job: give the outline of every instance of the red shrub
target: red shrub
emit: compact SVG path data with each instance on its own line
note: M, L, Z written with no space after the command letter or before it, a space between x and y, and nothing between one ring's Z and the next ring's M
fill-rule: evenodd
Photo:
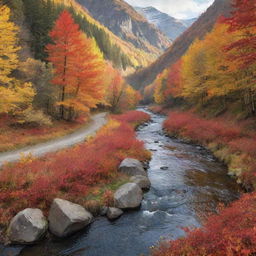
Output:
M103 196L103 200L104 204L105 205L109 207L113 207L114 205L114 195L112 191L108 190L106 191L105 192Z
M187 237L172 241L168 244L164 244L154 250L152 254L154 256L222 256L226 255L235 256L251 256L256 254L256 193L250 193L252 194L247 194L227 208L221 211L219 215L215 215L209 218L204 227L204 228L189 231Z
M241 127L235 127L231 124L224 121L220 119L210 120L203 119L196 116L196 115L189 112L171 112L167 120L165 121L164 126L168 133L172 134L179 135L186 137L196 142L202 143L206 143L210 142L214 140L218 140L219 142L224 143L229 141L233 139L239 138L241 135Z
M145 116L135 112L131 112L116 118L121 121L112 121L106 127L101 130L95 138L81 145L57 153L51 154L39 159L36 159L30 162L21 162L11 166L4 167L0 174L0 208L4 209L5 215L0 215L0 223L4 223L20 210L29 207L38 207L47 211L51 202L55 197L59 197L79 203L83 202L83 198L88 194L90 188L96 184L109 182L119 174L116 171L119 164L125 157L132 157L141 160L145 160L149 158L149 154L144 148L143 143L137 140L134 131L129 122L133 123L136 115L136 122L139 122L141 117L145 118Z
M140 111L130 111L120 115L114 115L113 117L117 120L123 122L127 122L134 125L135 126L137 126L141 124L150 120L150 115L144 112Z
M248 138L244 137L242 138L241 138L231 141L229 144L230 147L233 152L237 152L245 153L253 157L255 157L256 155L256 138Z

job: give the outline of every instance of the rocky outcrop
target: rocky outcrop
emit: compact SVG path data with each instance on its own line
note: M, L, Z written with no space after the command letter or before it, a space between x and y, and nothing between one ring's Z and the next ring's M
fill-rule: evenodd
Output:
M115 205L117 208L124 209L136 208L139 207L142 201L143 197L143 193L141 189L137 184L133 183L127 183L122 186L115 192L114 197Z
M123 213L123 211L122 210L117 208L109 207L107 213L107 215L108 219L113 220L119 218Z
M130 176L137 176L135 175L147 176L147 174L144 168L142 163L136 159L129 158L125 158L121 163L119 167L119 172L123 173Z
M196 17L195 19L183 20L172 17L167 14L160 11L155 8L150 6L151 7L135 7L135 10L145 17L149 22L153 24L166 35L173 41L185 31L189 27L196 21Z
M52 204L50 209L49 216L49 226L51 233L59 237L65 237L72 234L77 231L81 230L92 222L93 216L81 206L77 204L72 203L68 201L60 199L55 199Z
M140 188L144 190L148 190L150 188L151 184L150 180L148 180L150 179L144 176L138 175L136 176L132 176L130 180L131 183L133 183L137 184Z
M11 221L7 231L7 235L9 239L12 243L24 244L28 244L36 242L44 236L47 230L48 224L46 219L43 214L41 210L37 209L34 209L28 208L18 213Z
M108 28L116 35L122 39L126 41L130 42L137 48L143 49L148 52L156 53L158 54L170 46L171 42L168 37L164 35L161 31L151 24L141 15L134 10L129 4L122 0L78 0L78 2L86 8L92 15L96 19L102 24Z

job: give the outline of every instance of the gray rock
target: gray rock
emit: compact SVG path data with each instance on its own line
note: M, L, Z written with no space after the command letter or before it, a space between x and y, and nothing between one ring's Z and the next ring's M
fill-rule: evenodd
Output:
M117 208L109 207L107 213L108 220L109 219L111 220L119 218L123 213L123 212L122 210Z
M130 178L130 182L135 183L142 189L146 189L146 190L150 188L151 184L150 180L146 177L145 176L137 175L138 176L133 176Z
M54 200L51 206L49 214L49 227L51 232L55 235L59 237L65 237L74 233L82 229L91 223L93 218L92 214L87 211L81 206L77 204L72 203L68 201L60 199L54 199Z
M107 214L108 208L107 206L103 206L100 211L100 215L103 216L105 216Z
M119 171L130 176L140 175L145 176L147 176L147 174L143 167L143 165L140 161L136 160L138 159L126 158L121 163L119 167Z
M40 209L34 209L28 208L18 213L11 221L7 231L7 235L11 242L13 243L24 244L28 244L33 243L37 241L43 237L47 231L48 225L47 221L42 212Z
M123 209L136 208L140 205L143 198L143 193L141 189L137 184L133 183L127 183L122 186L116 191L114 195L115 205L118 208Z

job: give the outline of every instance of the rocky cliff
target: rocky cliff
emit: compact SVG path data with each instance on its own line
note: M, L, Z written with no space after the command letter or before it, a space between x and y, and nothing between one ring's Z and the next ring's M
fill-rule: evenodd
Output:
M146 18L149 22L153 24L166 35L173 41L192 25L196 20L196 18L192 19L185 20L177 19L168 15L168 14L162 12L153 7L134 7L136 11Z
M78 2L86 8L90 12L92 16L96 19L102 24L107 27L116 35L122 39L132 43L136 47L144 50L148 52L153 54L160 53L164 50L170 46L170 40L159 30L153 25L148 22L143 16L138 13L128 4L122 0L78 0Z

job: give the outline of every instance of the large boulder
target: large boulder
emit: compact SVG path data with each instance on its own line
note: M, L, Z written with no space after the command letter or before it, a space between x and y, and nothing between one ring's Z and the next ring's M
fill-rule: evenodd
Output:
M92 214L87 211L81 206L77 204L72 203L68 201L56 198L53 202L50 209L49 216L49 227L51 232L55 235L59 237L65 237L74 233L82 229L91 223L93 218Z
M143 193L141 189L137 184L133 183L127 183L122 186L116 191L114 195L115 205L118 208L123 209L136 208L140 205L143 198Z
M109 207L107 213L107 215L108 219L113 220L119 218L123 213L123 211L122 210L117 208Z
M147 174L144 168L142 163L136 159L129 158L125 158L121 163L119 167L119 171L130 176L140 175L145 176L147 176Z
M48 227L48 223L41 210L39 209L34 209L28 208L18 213L11 221L7 231L7 235L10 240L12 243L23 244L28 244L36 242L44 236L46 232Z
M133 176L130 178L130 182L132 183L136 183L140 188L144 190L148 190L150 188L151 184L150 180L148 180L150 179L146 177L141 175L136 175L138 176Z

